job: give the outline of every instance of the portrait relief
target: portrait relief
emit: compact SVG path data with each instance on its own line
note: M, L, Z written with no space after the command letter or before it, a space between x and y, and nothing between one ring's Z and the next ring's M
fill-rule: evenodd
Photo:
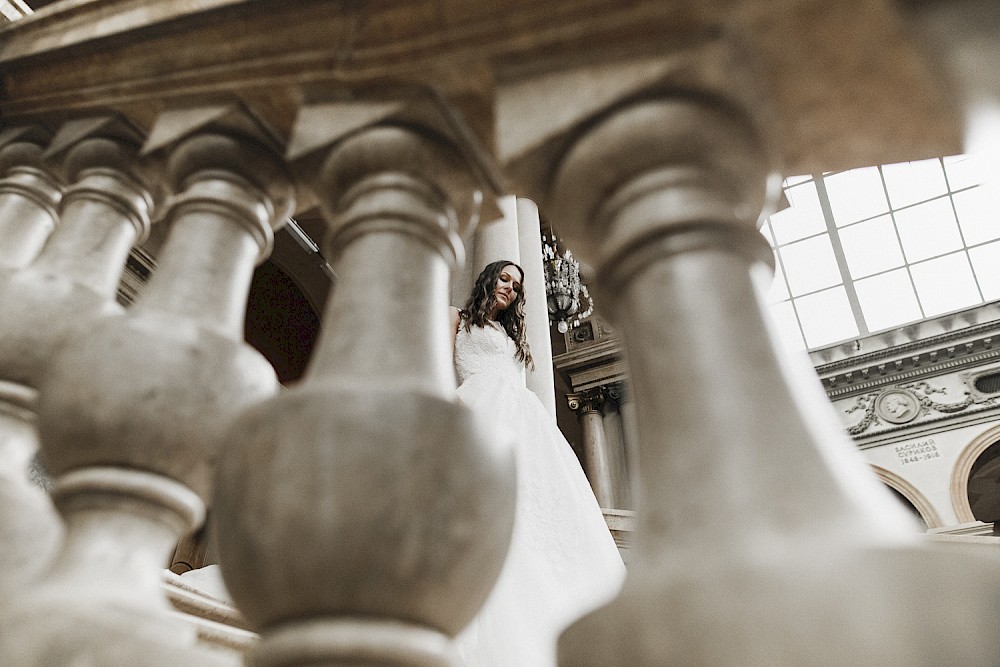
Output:
M900 424L909 422L915 419L920 411L920 400L912 391L901 389L893 389L885 392L877 398L876 409L880 417L893 424Z

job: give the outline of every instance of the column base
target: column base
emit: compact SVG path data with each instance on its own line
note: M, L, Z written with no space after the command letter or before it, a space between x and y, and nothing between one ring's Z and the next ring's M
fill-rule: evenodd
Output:
M399 621L355 618L328 618L289 623L264 632L259 645L247 662L251 667L304 667L308 666L375 667L463 667L450 638L435 629Z

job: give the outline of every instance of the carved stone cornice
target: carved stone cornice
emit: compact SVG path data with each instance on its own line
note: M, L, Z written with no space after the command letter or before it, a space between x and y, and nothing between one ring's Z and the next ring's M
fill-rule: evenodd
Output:
M487 148L499 142L501 156L520 152L516 145L540 146L551 138L541 124L517 120L542 116L567 127L607 105L671 76L681 87L717 81L726 61L753 62L772 98L757 107L783 121L782 161L791 173L904 160L914 155L952 154L960 149L961 127L949 116L948 91L939 82L934 68L910 42L912 38L894 4L870 0L849 0L821 9L804 0L782 0L764 5L751 0L727 3L591 0L555 0L542 7L530 0L510 0L499 10L493 2L478 0L448 6L447 20L441 20L441 4L428 0L401 3L385 0L357 3L206 0L199 2L62 2L0 29L0 64L4 71L0 111L6 118L74 109L116 108L135 118L149 117L156 103L206 89L268 99L278 128L286 123L301 83L334 82L346 89L432 84L458 110L468 130ZM879 97L843 94L863 71L865 86L892 93ZM497 90L515 104L498 104L496 118L484 110ZM720 83L743 95L751 87ZM164 71L163 53L171 54L169 73ZM531 94L536 82L545 95Z
M610 383L624 380L627 376L627 372L621 340L614 338L572 351L554 356L553 361L556 371L562 375L571 389L575 391L582 391Z
M825 355L840 354L849 355L835 361L814 366L830 399L842 398L905 382L988 363L1000 359L1000 322L995 319L985 323L969 325L956 330L933 334L866 353L862 350L868 345L883 344L907 333L912 336L916 335L912 326L861 339L848 350L840 350L843 346L817 351L810 355L815 365ZM991 304L962 313L921 323L924 329L947 322L951 322L963 315L970 317L996 316L991 314L997 308Z

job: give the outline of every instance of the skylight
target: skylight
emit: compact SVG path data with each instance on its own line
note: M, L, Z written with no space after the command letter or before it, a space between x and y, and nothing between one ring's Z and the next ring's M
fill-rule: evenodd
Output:
M816 349L1000 298L1000 189L987 182L987 168L978 157L964 155L786 179L784 190L791 207L772 215L760 229L775 251L778 271L767 298L780 332L791 348Z
M15 21L33 13L32 9L22 0L0 0L0 15L10 21Z

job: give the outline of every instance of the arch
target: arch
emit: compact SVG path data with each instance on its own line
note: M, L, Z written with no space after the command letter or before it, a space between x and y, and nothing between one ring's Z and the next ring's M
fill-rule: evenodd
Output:
M956 461L951 475L950 490L952 505L959 523L976 522L968 497L968 482L974 465L976 461L988 447L1000 440L1000 424L988 429L972 440L963 450Z
M274 262L266 261L255 270L248 296L244 330L246 341L264 355L274 368L279 380L284 384L297 380L303 375L318 334L320 322L306 295L292 278Z
M871 468L881 481L904 497L916 510L926 525L928 529L942 527L944 524L935 508L919 490L908 481L899 475L877 465L869 464Z

